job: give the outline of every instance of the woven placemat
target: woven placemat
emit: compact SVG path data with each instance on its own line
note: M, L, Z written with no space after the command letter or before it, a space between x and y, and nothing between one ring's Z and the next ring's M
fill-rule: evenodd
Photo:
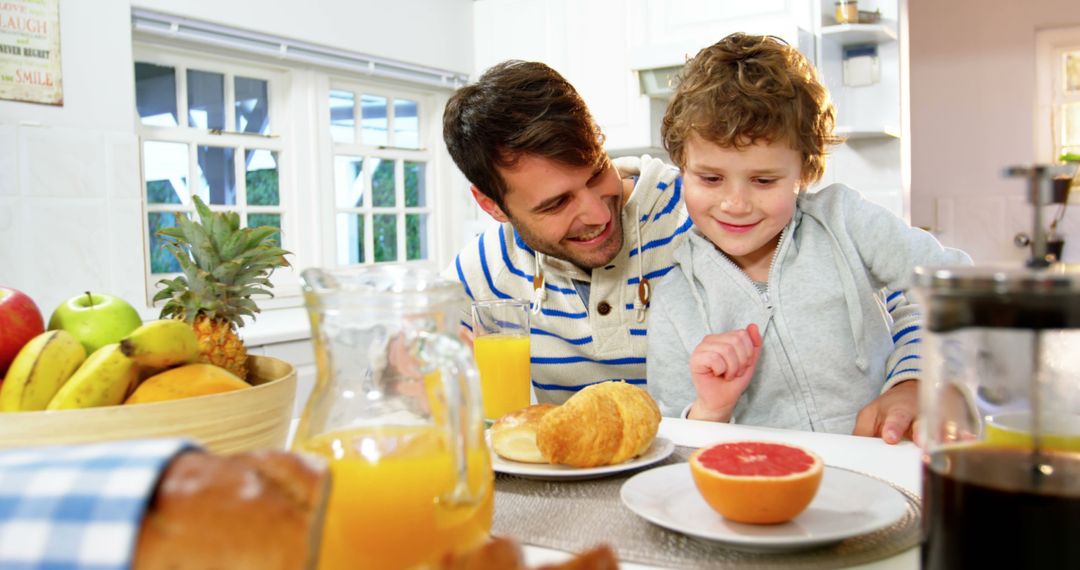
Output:
M620 498L620 487L635 471L608 478L582 481L544 481L501 475L496 478L494 534L510 536L527 544L578 553L599 543L608 543L617 550L620 560L669 568L828 569L867 563L892 556L919 544L919 499L909 491L891 483L908 501L905 515L890 527L819 548L789 552L750 552L727 548L719 543L690 537L649 523L624 506ZM680 447L660 465L683 462L694 449Z

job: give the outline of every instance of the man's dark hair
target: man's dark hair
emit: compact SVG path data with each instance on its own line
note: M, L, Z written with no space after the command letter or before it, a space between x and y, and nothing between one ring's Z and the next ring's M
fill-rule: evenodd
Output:
M542 63L511 60L492 66L473 84L463 87L453 94L446 106L443 119L443 137L451 157L470 182L505 210L506 184L495 167L511 168L522 155L533 155L547 158L572 166L599 166L607 158L602 146L603 137L580 95L559 73Z

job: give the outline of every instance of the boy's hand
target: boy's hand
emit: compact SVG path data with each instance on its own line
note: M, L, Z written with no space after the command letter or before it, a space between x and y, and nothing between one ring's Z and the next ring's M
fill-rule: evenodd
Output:
M729 421L734 407L753 375L761 351L762 341L757 325L752 323L746 329L707 335L695 349L689 361L692 382L698 395L688 414L688 418L724 422Z
M900 442L904 438L912 438L918 407L918 380L908 380L896 385L867 405L858 413L853 434L859 436L881 437L886 443L893 444Z

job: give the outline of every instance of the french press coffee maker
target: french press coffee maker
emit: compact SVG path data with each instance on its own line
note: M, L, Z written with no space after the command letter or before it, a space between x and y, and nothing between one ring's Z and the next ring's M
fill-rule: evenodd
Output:
M920 432L924 453L922 568L936 569L973 568L1080 568L1080 397L1080 269L1048 261L1039 212L1050 200L1056 167L1011 168L1006 174L1027 176L1036 213L1033 255L1025 267L920 268L915 272L914 294L924 308L924 376L920 382Z

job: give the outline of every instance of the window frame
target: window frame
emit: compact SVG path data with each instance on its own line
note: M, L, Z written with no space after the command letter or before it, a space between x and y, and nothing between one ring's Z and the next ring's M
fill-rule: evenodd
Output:
M227 74L226 89L234 90L233 76L267 80L271 135L226 133L216 134L189 126L163 127L143 124L136 107L131 109L138 146L141 218L139 222L147 305L151 307L158 281L178 274L150 272L149 213L153 211L193 211L191 204L149 204L144 169L144 143L150 140L188 144L188 186L193 191L198 177L197 145L228 146L242 150L265 148L277 154L279 202L281 216L283 247L294 254L288 257L291 265L273 272L274 298L258 300L261 308L267 310L304 307L298 276L307 267L338 267L334 181L334 156L340 152L330 132L329 95L333 88L387 97L390 112L394 113L393 99L410 99L418 103L419 150L356 144L363 157L395 160L395 187L397 208L427 215L427 259L391 262L441 271L450 250L456 251L462 205L443 197L460 193L463 179L453 166L442 143L441 112L453 89L380 77L368 77L308 63L282 61L241 51L221 52L208 46L137 36L133 41L133 62L169 66L176 69L178 122L187 123L186 86L188 68ZM426 206L404 208L404 161L426 162ZM404 217L398 219L398 250L402 259L408 256ZM234 99L226 93L226 125L235 127ZM248 206L238 187L237 202L253 213L266 207ZM234 159L238 186L243 182L243 162ZM370 240L366 240L366 260L372 260ZM213 211L230 210L233 206L210 206ZM360 113L360 99L356 100L356 113ZM355 123L358 136L362 124Z
M1036 133L1035 131L1036 155L1038 162L1048 164L1056 164L1062 150L1061 139L1064 126L1060 110L1063 105L1071 103L1080 103L1080 92L1073 94L1065 94L1063 87L1065 76L1063 56L1066 52L1075 51L1080 52L1080 25L1071 27L1036 31L1036 71L1037 105L1035 116ZM1070 203L1080 203L1080 196L1073 192L1070 196Z
M322 239L326 245L322 262L326 267L351 267L396 264L437 270L441 251L439 245L443 226L450 225L448 220L437 219L437 213L446 209L439 207L438 154L436 150L441 144L441 130L435 128L434 111L438 98L434 90L419 89L389 81L375 81L365 78L352 78L336 74L329 74L320 102L319 139L325 143L326 159L319 161L323 165L321 210L324 221ZM336 202L335 161L338 156L360 157L365 162L361 173L365 198L363 207L339 208ZM340 264L336 238L338 216L343 213L364 214L364 262ZM361 106L363 94L387 98L388 145L370 145L362 140ZM354 94L354 143L344 143L333 140L330 130L330 95L331 91L347 91ZM399 99L413 100L418 105L418 149L394 146L393 116L396 110L393 102ZM371 185L372 169L368 167L369 159L394 160L395 207L376 207L371 204ZM377 214L396 214L398 260L375 262L373 216ZM427 214L427 258L414 260L407 260L406 214ZM411 207L405 205L404 162L419 162L425 164L425 206Z
M144 124L136 109L132 109L139 149L140 197L142 207L141 233L148 306L157 290L157 282L179 273L152 273L150 259L149 214L155 212L186 212L194 215L194 204L181 198L181 204L152 204L148 201L145 174L145 143L150 142L180 143L187 145L188 171L187 185L190 195L199 193L202 183L198 174L198 146L207 146L234 149L233 163L236 192L236 206L210 205L211 211L234 211L240 214L242 226L246 224L248 214L273 213L281 215L281 247L296 252L299 231L296 210L296 180L293 171L294 149L291 144L291 125L287 94L290 84L289 70L251 59L235 59L182 48L134 41L133 46L133 62L173 67L175 71L178 126L168 127ZM266 81L271 134L241 133L229 129L219 132L189 126L187 94L187 69L223 74L225 126L235 127L234 79L238 76ZM243 158L248 150L266 150L276 154L278 177L278 206L254 206L247 204L246 171ZM295 304L300 294L299 286L291 272L275 271L271 277L276 298L259 302L264 308Z

